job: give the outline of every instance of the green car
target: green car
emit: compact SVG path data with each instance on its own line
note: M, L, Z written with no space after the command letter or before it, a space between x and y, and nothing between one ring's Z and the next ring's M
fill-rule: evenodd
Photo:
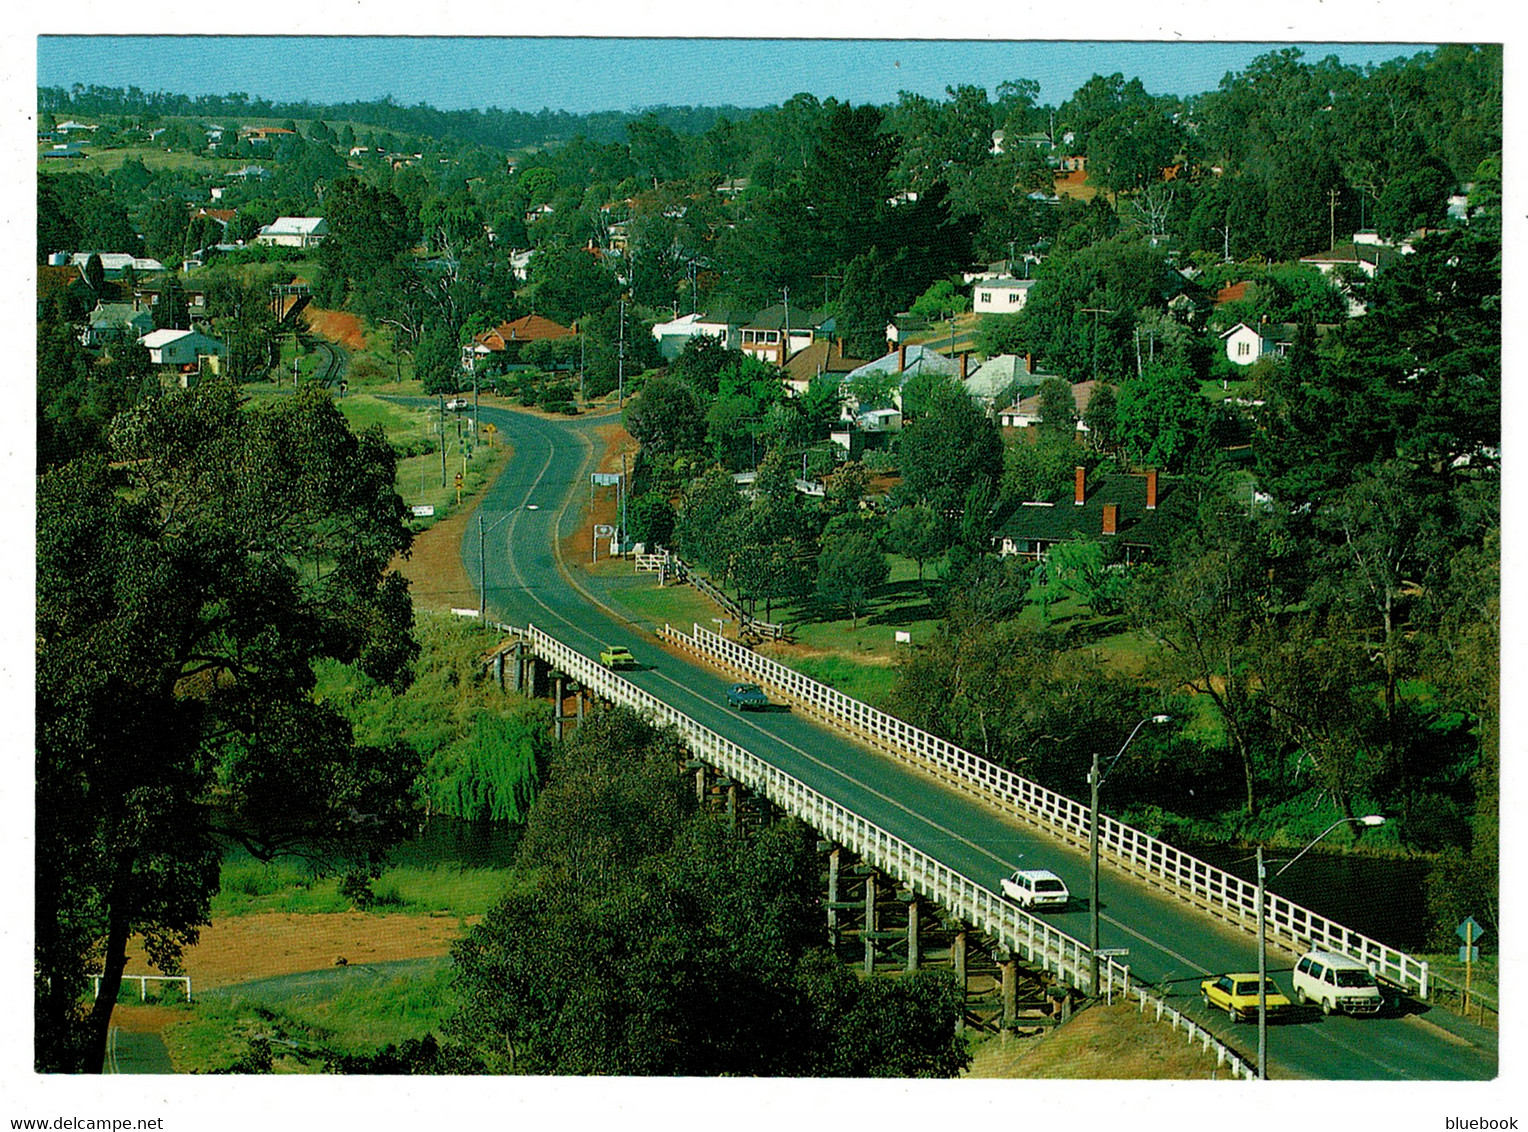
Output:
M607 646L600 654L600 662L607 667L612 669L636 667L637 662L628 649L623 646Z
M750 683L739 683L731 686L727 693L727 700L730 707L741 710L764 710L770 706L770 701L759 685Z

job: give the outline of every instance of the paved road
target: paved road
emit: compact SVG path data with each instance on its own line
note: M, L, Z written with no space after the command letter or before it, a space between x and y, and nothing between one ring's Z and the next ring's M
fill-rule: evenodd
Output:
M463 559L470 578L486 577L488 615L515 624L533 623L593 658L606 643L627 645L644 666L629 678L707 726L724 733L819 791L830 794L895 835L991 887L1017 864L1054 869L1081 899L1050 918L1063 932L1087 940L1087 859L1041 833L787 711L742 715L725 708L725 678L663 651L654 638L621 622L591 602L562 569L553 550L571 531L587 493L593 455L592 420L548 420L503 410L482 410L514 447L514 457L481 506L486 561L480 563L476 525L464 537ZM1496 1075L1495 1035L1449 1019L1452 1035L1415 1012L1384 1018L1326 1018L1313 1011L1292 1023L1270 1028L1270 1076L1334 1079L1483 1080ZM1256 1055L1255 1026L1234 1026L1222 1015L1205 1012L1197 1000L1198 981L1210 973L1257 968L1253 941L1134 881L1106 875L1101 882L1101 947L1128 948L1133 975L1158 987L1240 1050ZM1270 970L1287 994L1290 958L1271 957Z

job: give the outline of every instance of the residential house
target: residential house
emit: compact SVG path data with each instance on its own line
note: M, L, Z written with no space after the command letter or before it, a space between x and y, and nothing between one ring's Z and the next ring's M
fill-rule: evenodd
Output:
M260 228L254 242L259 245L301 248L317 247L328 236L329 228L326 219L319 217L299 217L283 216Z
M75 159L84 159L89 155L75 143L59 143L39 152L39 158L46 160Z
M902 406L902 390L908 381L919 375L940 374L961 380L967 375L961 371L966 363L922 345L906 344L843 375L841 387L845 390L840 419L854 421L862 416L865 411L890 408L900 413ZM890 379L889 404L861 404L851 391L852 386L864 379Z
M137 257L127 253L99 252L75 252L70 259L70 263L83 271L92 255L98 255L103 269L105 278L109 280L121 280L130 269L137 276L165 271L165 265L156 259L145 257Z
M161 329L152 331L141 339L141 343L149 350L151 361L154 365L185 367L196 367L203 356L221 358L227 350L223 342L194 330Z
M111 303L101 302L90 312L85 330L81 334L81 342L88 347L96 347L122 341L132 342L139 340L154 330L154 321L150 311L142 309L131 303Z
M151 310L159 301L164 287L157 285L140 285L133 288L133 304L136 310ZM183 287L180 289L186 301L188 313L199 316L205 315L208 305L208 294L204 288Z
M1004 278L1028 279L1032 273L1032 266L1041 262L1041 257L1027 252L1016 259L1007 259L996 261L962 273L962 282L967 285L979 282Z
M964 380L967 393L975 403L990 415L1001 405L1010 405L1014 403L1018 389L1037 380L1032 375L1031 359L1012 354L1001 354L987 360Z
M1000 526L995 539L999 553L1043 561L1057 543L1086 540L1102 542L1116 548L1120 562L1132 563L1162 552L1181 527L1181 516L1173 504L1171 485L1159 480L1157 470L1148 470L1144 475L1118 474L1100 476L1089 485L1083 466L1076 469L1072 499L1026 502L1017 507Z
M1283 357L1294 342L1296 326L1292 324L1261 323L1255 328L1243 322L1239 322L1219 335L1224 347L1227 358L1235 364L1243 366L1251 365L1264 356Z
M845 356L842 339L819 338L791 356L783 368L783 380L787 388L798 396L806 393L813 381L824 374L837 376L841 379L867 362L863 360Z
M1339 245L1330 251L1303 257L1298 262L1316 268L1324 275L1331 275L1334 269L1340 266L1355 268L1371 278L1398 259L1403 253L1401 249L1379 242L1377 235L1370 233L1358 233L1352 242Z
M701 333L697 328L697 324L703 316L697 311L653 326L652 331L654 339L658 342L659 354L666 361L671 361L678 357L689 340Z
M1022 398L1010 407L998 413L999 426L1005 428L1035 428L1041 423L1042 395L1036 392ZM1095 393L1107 384L1093 379L1070 385L1076 418L1076 432L1087 434L1089 430L1083 419ZM1049 375L1035 375L1034 380Z
M783 304L776 304L758 312L741 327L740 349L746 354L783 366L792 354L813 342L825 321L798 310L790 310ZM785 325L788 313L789 326Z
M282 127L253 126L241 128L239 132L239 137L253 145L261 145L269 143L273 139L279 139L284 136L291 137L296 136L296 131Z
M555 214L555 208L549 204L541 204L526 211L523 219L526 224L532 224L537 221Z
M973 286L973 312L980 314L1005 314L1016 313L1024 308L1030 290L1035 284L1035 280L1003 276L976 282Z
M742 342L742 327L752 319L752 312L728 309L700 311L693 326L696 334L707 334L720 340L727 349L740 349Z
M477 334L465 351L470 361L500 355L508 362L518 361L520 350L527 342L576 337L575 331L542 316L532 314L512 321L506 321L491 329Z

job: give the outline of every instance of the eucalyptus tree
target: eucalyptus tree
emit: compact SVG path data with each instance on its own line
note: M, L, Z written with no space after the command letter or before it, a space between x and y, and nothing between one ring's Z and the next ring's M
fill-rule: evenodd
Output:
M141 936L151 963L171 972L208 918L223 849L237 843L261 859L299 853L319 869L345 871L347 891L362 892L388 847L410 828L419 756L407 748L360 746L336 709L314 697L314 661L325 657L351 663L382 684L402 688L416 652L406 582L388 566L410 543L402 502L394 490L395 459L379 430L355 436L325 393L306 390L259 410L246 410L231 384L211 382L141 402L112 421L108 449L47 472L38 480L35 975L36 1066L43 1071L99 1071L131 937ZM92 1003L86 994L92 972L104 972Z

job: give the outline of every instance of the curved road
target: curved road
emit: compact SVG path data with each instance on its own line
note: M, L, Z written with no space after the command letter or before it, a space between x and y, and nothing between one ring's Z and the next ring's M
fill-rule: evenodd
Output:
M1017 864L1054 869L1075 893L1072 907L1049 918L1068 935L1087 940L1087 909L1087 858L1025 825L787 711L743 716L725 708L725 678L664 651L655 639L604 612L574 585L554 552L579 519L578 506L586 499L595 450L591 432L598 419L553 420L488 407L481 411L513 446L513 458L480 505L486 563L479 563L477 522L465 531L462 557L469 576L476 582L484 565L489 616L516 624L532 623L593 658L606 643L629 646L643 668L627 674L633 682L902 838L991 888ZM1270 1077L1328 1079L1486 1080L1497 1075L1496 1036L1417 1003L1402 1014L1376 1018L1323 1017L1314 1011L1269 1030ZM1132 880L1105 872L1101 880L1101 948L1128 948L1131 973L1170 995L1175 1003L1255 1060L1256 1029L1207 1012L1198 1001L1198 982L1207 974L1257 969L1254 941ZM1290 957L1273 952L1269 970L1288 994Z

